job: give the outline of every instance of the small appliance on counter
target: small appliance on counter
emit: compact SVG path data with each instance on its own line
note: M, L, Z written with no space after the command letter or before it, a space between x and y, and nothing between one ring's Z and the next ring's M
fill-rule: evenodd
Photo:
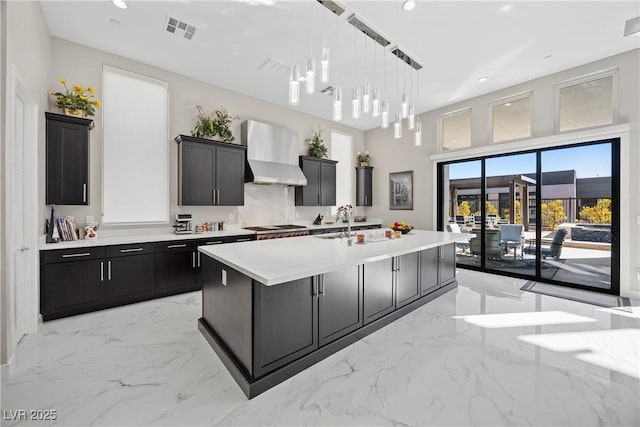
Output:
M313 222L313 225L321 225L323 218L323 216L320 212Z
M176 214L175 221L175 225L173 226L175 234L193 234L192 225L192 214Z

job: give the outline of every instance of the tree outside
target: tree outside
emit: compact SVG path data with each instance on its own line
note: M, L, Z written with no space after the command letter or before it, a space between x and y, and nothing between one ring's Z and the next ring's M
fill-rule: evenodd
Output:
M470 202L466 201L462 201L458 206L458 213L459 215L463 215L466 217L470 216L471 212Z
M580 210L580 217L587 220L591 223L600 224L610 224L612 216L611 209L611 199L602 199L597 202L596 206L590 207L585 207Z
M497 208L489 201L486 201L485 203L486 215L490 215L497 214L498 212Z
M558 224L562 223L567 217L564 212L564 208L563 204L561 200L555 200L547 204L543 203L541 207L543 223L551 230L555 230Z

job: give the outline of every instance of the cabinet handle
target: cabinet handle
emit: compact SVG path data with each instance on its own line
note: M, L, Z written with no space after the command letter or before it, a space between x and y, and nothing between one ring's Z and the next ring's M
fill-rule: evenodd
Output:
M318 279L313 279L312 282L312 296L317 296L318 294L317 289L318 283Z
M92 254L89 252L85 252L87 253L69 254L63 254L62 257L65 258L80 257L89 256Z
M211 242L206 242L206 245L212 245L224 243L221 241L213 241Z
M134 248L130 249L121 249L120 251L121 253L125 253L136 252L143 251L143 248Z
M197 253L197 266L199 269L201 265L200 256L201 256L199 250Z
M216 202L216 194L215 189L212 189L212 193L213 203L215 206Z
M111 279L111 261L108 261L108 281L112 280Z
M196 268L196 256L195 252L192 252L192 268Z
M168 245L167 247L168 249L173 248L179 248L186 247L186 244L174 244L172 245Z
M100 272L101 282L105 281L104 280L104 263L105 262L101 261L100 266Z
M320 275L322 276L319 276L320 288L319 295L325 295L324 277L324 275Z
M220 204L220 194L219 189L216 190L217 198L217 204Z
M238 239L234 242L242 242L249 241L252 239L248 238L241 238L243 239Z
M83 202L86 202L87 190L87 184L85 184L87 183L83 184Z

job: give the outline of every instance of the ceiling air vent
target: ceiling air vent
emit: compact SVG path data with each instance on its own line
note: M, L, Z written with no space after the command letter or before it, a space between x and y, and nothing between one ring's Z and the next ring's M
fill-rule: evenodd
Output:
M169 16L166 29L170 33L178 35L182 34L184 38L190 40L194 37L196 28L195 27L177 19Z
M335 88L336 87L331 86L327 86L327 87L321 90L320 92L326 94L330 96L333 96Z
M262 71L274 76L279 77L279 76L289 74L291 67L289 64L283 63L285 62L270 57L263 63L258 67L258 71Z

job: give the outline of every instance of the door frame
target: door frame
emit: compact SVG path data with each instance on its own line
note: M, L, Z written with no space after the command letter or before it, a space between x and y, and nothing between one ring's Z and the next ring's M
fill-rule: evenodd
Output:
M631 259L632 245L635 240L632 233L622 232L624 230L632 231L631 216L631 208L629 198L623 196L631 193L630 172L636 165L631 163L630 148L631 124L622 124L542 137L518 141L517 146L510 143L505 143L435 154L430 156L432 163L433 188L434 194L440 194L438 178L442 178L439 164L460 160L468 160L503 154L511 154L542 149L557 148L613 139L619 139L620 161L618 166L620 179L618 187L619 215L617 227L619 236L618 241L618 265L619 269L617 285L618 289L617 295L633 298L640 298L640 292L637 288L637 279L631 275ZM433 229L438 229L439 225L443 223L443 215L440 202L432 208ZM612 281L612 290L614 285Z
M13 63L8 69L7 86L5 145L5 202L7 203L5 220L3 225L5 233L5 259L3 260L6 291L3 311L6 310L5 321L7 354L11 355L21 338L16 335L20 324L25 334L37 331L39 318L39 286L38 239L37 235L38 225L38 149L39 106L26 80ZM15 281L16 276L15 259L16 242L13 227L16 211L12 206L15 190L14 169L15 154L13 141L15 134L14 124L15 118L14 110L16 97L20 98L25 105L24 124L24 150L23 163L25 199L25 244L31 249L26 252L28 269L25 273L26 286L22 306L17 308Z

